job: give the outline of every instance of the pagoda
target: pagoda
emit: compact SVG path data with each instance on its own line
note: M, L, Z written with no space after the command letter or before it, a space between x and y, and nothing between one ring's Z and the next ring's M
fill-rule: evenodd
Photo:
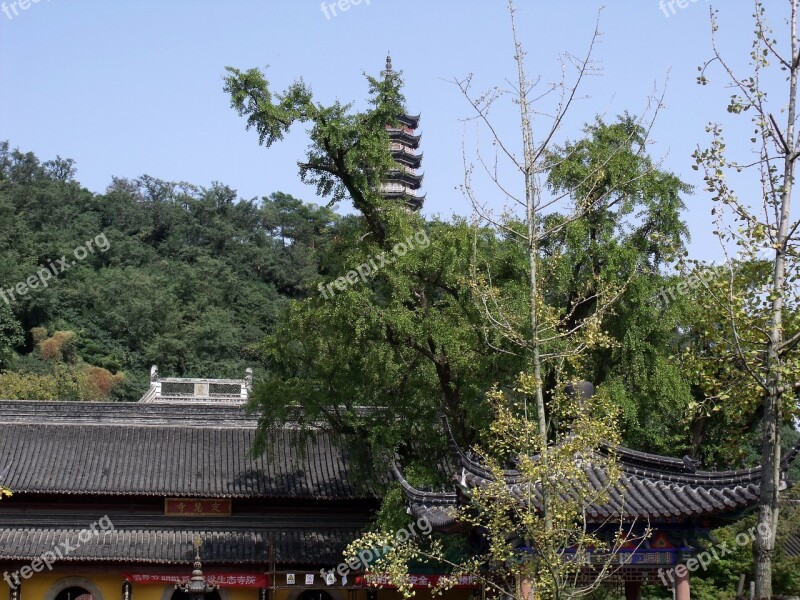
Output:
M402 201L412 210L420 210L426 197L418 193L422 185L423 177L419 172L423 155L418 152L421 136L416 134L420 119L420 115L412 116L404 114L398 116L397 122L386 126L390 141L391 153L397 167L389 171L386 182L380 187L385 199L396 201ZM387 56L385 78L390 78L394 74L391 56Z

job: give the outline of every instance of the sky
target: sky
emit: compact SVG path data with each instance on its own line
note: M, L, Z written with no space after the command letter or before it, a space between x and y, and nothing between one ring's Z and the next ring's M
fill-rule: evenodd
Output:
M296 164L308 146L303 127L295 127L285 141L265 150L233 109L222 87L226 66L264 68L276 92L301 78L313 89L317 102L350 101L363 108L368 93L364 73L379 75L390 51L395 68L403 71L408 110L422 115L421 125L426 215L447 218L473 212L458 188L464 179L464 158L487 139L467 120L471 109L452 80L472 74L475 91L503 85L515 75L509 17L505 0L364 0L360 2L303 0L0 0L0 138L47 161L57 155L77 161L77 179L91 191L103 192L113 176L133 178L144 175L207 186L219 181L237 190L242 198L261 197L280 190L310 202L325 203L299 180ZM711 233L711 202L691 157L693 149L708 142L707 123L726 119L727 90L718 70L708 86L696 85L697 67L711 57L708 0L608 0L604 9L594 0L517 0L519 34L527 52L527 68L546 85L561 78L560 56L565 52L585 55L597 21L602 35L594 55L602 72L586 81L557 141L579 138L582 126L600 114L610 121L624 111L641 115L653 90L665 92L664 106L652 131L651 155L697 189L685 199L692 240L689 253L699 259L718 259L721 251ZM721 43L735 65L745 65L752 32L752 0L727 0L720 4ZM518 148L519 114L507 103L496 110L497 128ZM746 154L749 150L744 129L728 145ZM766 0L767 8L783 9L783 0ZM486 201L499 209L504 201L487 194ZM779 17L773 23L782 34Z

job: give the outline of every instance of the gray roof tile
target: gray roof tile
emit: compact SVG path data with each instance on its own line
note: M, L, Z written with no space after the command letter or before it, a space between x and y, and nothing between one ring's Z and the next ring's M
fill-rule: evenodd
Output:
M332 567L341 562L343 551L350 542L358 537L358 530L336 529L323 529L316 527L312 529L297 529L234 531L207 530L169 531L158 529L117 530L101 532L59 560L66 562L113 562L188 565L192 563L195 552L193 542L198 535L204 540L200 552L205 564L245 564L268 566L270 559L270 544L274 542L274 558L278 564L324 564ZM36 527L13 527L0 529L0 561L29 561L42 556L64 541L75 546L80 530L72 528L43 529Z
M254 444L257 422L246 415L243 408L192 406L179 407L150 404L29 402L1 401L0 406L0 472L6 471L0 483L19 493L38 493L207 497L340 499L373 498L374 493L356 486L343 451L322 431L313 432L302 452L291 441L297 430L286 428L278 432L272 456L253 457L250 452Z
M613 454L621 471L621 478L608 489L608 495L603 501L588 504L588 512L594 520L601 521L609 517L622 518L629 522L642 518L658 521L687 521L727 514L734 514L750 507L757 501L760 492L761 468L719 472L697 470L693 461L652 455L624 448L603 448L597 459ZM493 481L494 474L469 454L462 453L445 420L444 426L457 470L452 477L458 484L454 491L443 493L428 493L413 488L404 478L399 468L395 467L395 476L403 486L408 505L414 515L428 517L435 528L456 527L458 515L457 507L468 502L465 497L469 488L484 488ZM583 460L583 469L587 476L582 482L568 482L570 495L590 500L607 486L607 477L601 461ZM528 484L517 470L506 470L503 476L509 490L523 502L528 502L528 495L536 509L541 507L540 486ZM800 453L800 442L781 460L781 476L785 475L792 462ZM531 495L526 491L532 486Z

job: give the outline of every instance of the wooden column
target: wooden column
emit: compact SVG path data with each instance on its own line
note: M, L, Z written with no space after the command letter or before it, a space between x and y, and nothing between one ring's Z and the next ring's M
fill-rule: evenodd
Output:
M675 600L690 600L690 575L688 569L683 565L678 565L675 570Z
M626 600L641 600L642 596L641 594L642 586L642 582L639 580L625 580L625 596Z
M525 579L518 580L519 590L519 598L522 600L533 600L533 586L531 580L527 578L523 578Z

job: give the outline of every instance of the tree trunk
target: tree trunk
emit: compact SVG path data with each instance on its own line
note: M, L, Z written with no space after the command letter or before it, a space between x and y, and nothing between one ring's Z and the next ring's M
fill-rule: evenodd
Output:
M783 312L786 289L786 255L788 247L789 224L793 184L796 141L795 136L798 60L796 37L797 33L797 0L791 0L791 61L789 79L789 91L786 132L782 137L784 159L783 187L780 199L780 211L775 246L770 329L767 350L766 378L767 388L763 401L762 476L759 504L758 533L754 544L755 580L755 598L758 600L772 598L772 566L779 513L779 498L781 447L782 404L781 373L781 347L783 340ZM780 131L772 134L780 136Z
M523 171L525 190L527 230L527 250L529 262L529 296L531 336L530 341L530 362L535 381L535 397L541 461L546 471L549 461L547 420L543 389L538 306L539 300L539 284L538 261L539 257L538 212L538 200L535 179L536 169L532 117L527 101L528 84L524 64L524 53L516 35L512 8L512 25L514 29L515 55L518 71L519 99L523 148ZM547 486L542 481L542 510L546 531L552 531L552 518L549 512L549 494Z
M775 546L775 533L777 529L779 512L778 505L779 472L780 458L780 396L770 392L765 400L765 411L762 450L762 476L757 535L754 545L755 573L755 597L759 600L772 598L772 562Z

